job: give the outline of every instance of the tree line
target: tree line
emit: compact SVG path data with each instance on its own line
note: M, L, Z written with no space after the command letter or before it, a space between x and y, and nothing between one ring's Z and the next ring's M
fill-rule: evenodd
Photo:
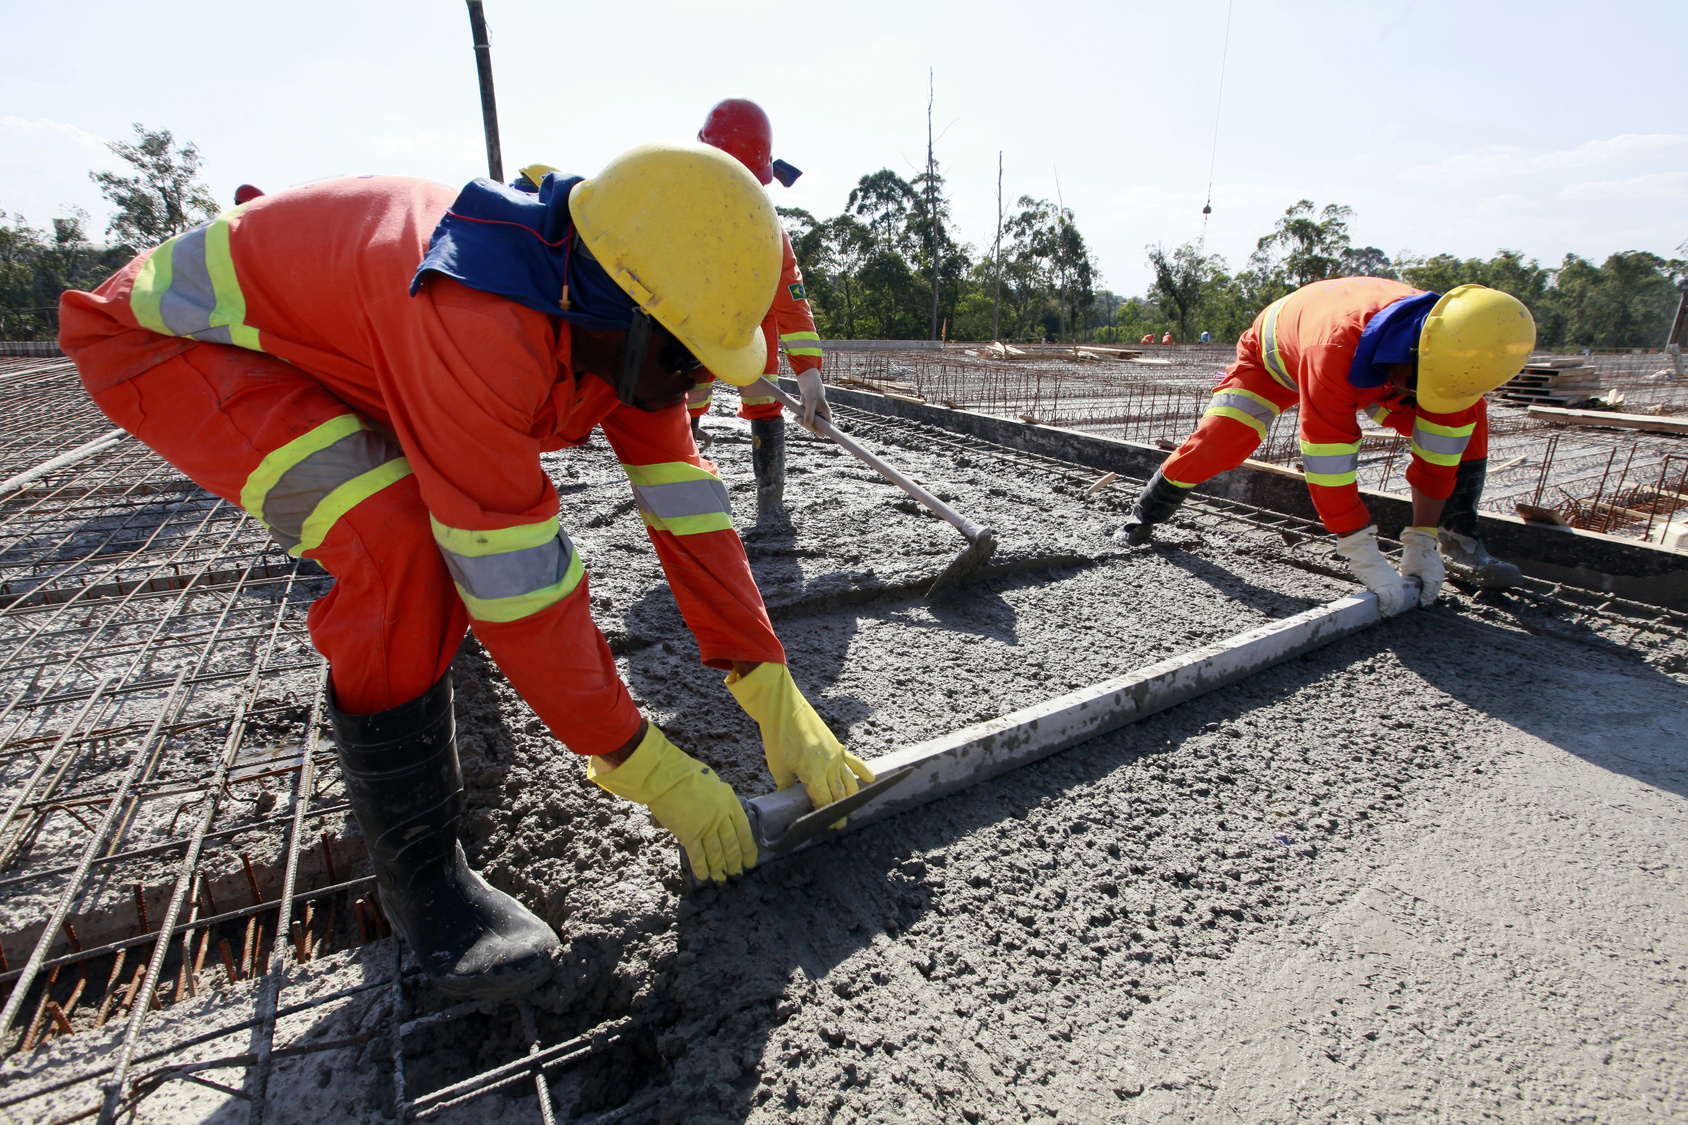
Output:
M1513 293L1535 313L1540 347L1660 347L1688 277L1688 261L1640 251L1616 252L1599 264L1571 253L1556 267L1504 248L1488 259L1438 255L1390 257L1375 246L1354 246L1347 227L1354 212L1344 205L1296 201L1261 238L1242 269L1233 272L1223 255L1205 253L1200 242L1145 247L1153 281L1142 296L1126 297L1097 287L1100 271L1070 208L1025 194L1005 207L999 170L997 221L992 240L983 250L955 240L944 177L929 148L925 170L909 180L886 168L861 177L840 214L823 220L802 209L779 208L804 275L818 330L825 338L1134 342L1146 335L1192 343L1206 331L1215 342L1232 343L1266 305L1304 284L1342 275L1390 277L1438 293L1472 281ZM91 241L86 211L74 210L44 231L0 210L0 339L47 339L55 335L57 297L67 288L94 288L132 255L212 217L218 206L197 175L203 161L197 147L136 123L135 140L107 146L129 166L129 173L90 172L114 210L103 245Z

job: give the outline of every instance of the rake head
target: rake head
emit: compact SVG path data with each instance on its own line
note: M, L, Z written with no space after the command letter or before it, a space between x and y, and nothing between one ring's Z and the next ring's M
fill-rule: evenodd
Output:
M925 600L932 601L975 576L988 562L996 550L997 543L994 531L985 527L932 583L925 592Z

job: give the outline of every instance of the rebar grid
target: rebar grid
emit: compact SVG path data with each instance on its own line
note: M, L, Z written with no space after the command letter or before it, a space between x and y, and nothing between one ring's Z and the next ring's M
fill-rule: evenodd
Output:
M922 399L930 403L1172 448L1194 430L1229 359L1222 348L1144 348L1141 361L1079 361L1055 352L1036 352L1008 361L967 354L967 350L827 352L825 378L833 384ZM1489 479L1481 505L1487 510L1512 514L1519 503L1551 507L1571 526L1653 540L1656 527L1688 507L1688 460L1679 437L1633 432L1618 433L1557 427L1512 405L1494 402L1490 411ZM1362 487L1405 493L1411 439L1361 417L1362 447L1357 479ZM1599 362L1622 369L1606 381L1616 388L1640 387L1667 410L1688 410L1688 380L1661 380L1652 373L1662 356L1599 356ZM1257 460L1299 469L1301 453L1291 406L1252 455Z
M35 434L0 441L0 472L9 479L50 462L57 466L0 496L0 920L0 1115L42 1116L29 1108L86 1095L82 1108L55 1119L117 1121L171 1082L190 1082L246 1102L249 1122L265 1120L276 1063L305 1053L360 1046L370 1034L331 1042L277 1043L281 1022L374 990L387 996L401 1119L425 1119L516 1083L532 1084L544 1123L554 1120L546 1075L624 1041L642 1021L628 1016L558 1044L542 1045L532 1011L512 1004L506 1016L526 1031L524 1056L408 1101L403 1096L403 1036L488 1006L460 1005L405 1021L406 1012L434 994L406 988L402 949L381 919L367 874L347 877L334 869L349 805L339 795L337 764L320 737L326 675L304 632L304 612L327 584L315 565L289 558L237 507L204 493L133 440L117 440L61 465L62 456L110 430L62 361L0 376L0 402L41 417ZM310 962L334 948L375 940L390 945L395 971L350 989L299 1000ZM164 1014L209 990L220 996L209 1031L196 1021L189 1036ZM92 1049L70 1067L48 1068L41 1049L74 1036L88 1037ZM195 1062L190 1051L243 1033L245 1050ZM349 872L365 861L359 846L338 860ZM220 1069L242 1072L235 1086L214 1079Z

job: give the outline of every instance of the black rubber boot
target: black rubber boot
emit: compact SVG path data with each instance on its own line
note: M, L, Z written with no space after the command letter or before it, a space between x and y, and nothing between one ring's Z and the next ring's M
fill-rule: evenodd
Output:
M1123 537L1129 545L1136 546L1146 543L1150 540L1153 526L1170 518L1191 490L1171 484L1158 469L1135 502L1132 512L1116 534L1116 538Z
M551 952L561 945L551 929L514 899L490 886L468 866L457 834L465 802L455 738L450 674L417 699L371 716L341 713L330 696L329 710L347 795L371 855L382 907L393 928L411 948L435 985L447 993L483 999L504 999L531 991L552 976Z
M700 451L709 447L713 441L709 434L701 428L701 415L692 416L690 425L695 447Z
M757 529L777 531L790 529L791 521L782 500L785 478L785 421L781 418L751 420L752 448L752 461L757 491Z
M1487 588L1504 589L1522 585L1523 574L1516 565L1494 558L1475 535L1478 523L1478 505L1486 480L1486 460L1469 460L1460 462L1457 470L1455 487L1444 506L1438 535L1441 552L1445 560L1470 571L1479 585Z

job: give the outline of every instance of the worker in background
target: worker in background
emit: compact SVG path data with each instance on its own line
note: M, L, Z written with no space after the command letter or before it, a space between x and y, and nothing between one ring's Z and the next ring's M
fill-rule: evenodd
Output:
M1151 332L1145 334L1140 341L1140 344L1145 345L1153 345L1155 342L1155 335Z
M805 295L803 277L788 236L782 232L782 272L773 302L761 324L768 348L764 373L771 378L778 372L778 347L783 347L801 393L803 408L802 424L812 429L815 415L830 418L821 376L823 358L813 316ZM797 168L772 157L771 122L760 106L746 98L719 101L710 111L696 139L736 157L765 186L777 179L788 189L801 173ZM738 416L751 422L752 462L757 491L757 527L769 530L784 530L791 525L783 500L785 473L785 435L781 403L772 397L743 392ZM700 418L711 406L712 382L700 381L687 400L695 434L701 434Z
M761 376L768 352L759 327L780 276L780 225L765 192L740 164L706 145L646 146L621 155L593 179L549 174L531 195L478 179L459 191L399 176L334 179L257 198L138 257L95 292L63 295L61 342L101 410L201 485L260 520L289 553L318 561L335 580L307 615L312 641L329 663L329 708L347 799L368 844L385 914L442 990L485 999L520 994L547 979L558 938L545 923L469 869L458 836L465 803L454 733L450 664L467 627L555 736L588 761L587 777L613 794L643 804L684 845L697 875L721 881L755 860L755 843L735 792L639 714L592 615L584 563L560 523L559 499L539 454L584 443L600 427L627 473L639 511L705 665L728 671L727 686L761 727L770 769L780 787L803 781L816 807L843 797L872 774L837 742L794 685L732 523L726 489L692 443L684 403L700 365L741 386Z
M1162 346L1171 345L1173 342L1173 334L1168 330L1163 336L1160 342Z
M1204 330L1200 335L1199 342L1204 345L1212 344L1210 331Z
M1313 282L1267 307L1238 342L1236 359L1219 384L1197 429L1154 474L1119 533L1134 546L1148 541L1153 526L1170 518L1192 487L1243 463L1284 408L1298 405L1302 465L1316 508L1356 577L1376 593L1385 614L1404 607L1403 575L1420 578L1422 605L1435 600L1445 575L1441 555L1472 570L1483 585L1504 588L1523 580L1516 566L1494 559L1475 536L1488 455L1485 395L1521 370L1535 344L1535 326L1529 311L1513 296L1478 285L1463 285L1442 296L1371 276ZM1363 411L1378 423L1412 438L1410 468L1413 520L1400 536L1404 546L1400 572L1383 556L1356 481L1362 436L1356 413Z

